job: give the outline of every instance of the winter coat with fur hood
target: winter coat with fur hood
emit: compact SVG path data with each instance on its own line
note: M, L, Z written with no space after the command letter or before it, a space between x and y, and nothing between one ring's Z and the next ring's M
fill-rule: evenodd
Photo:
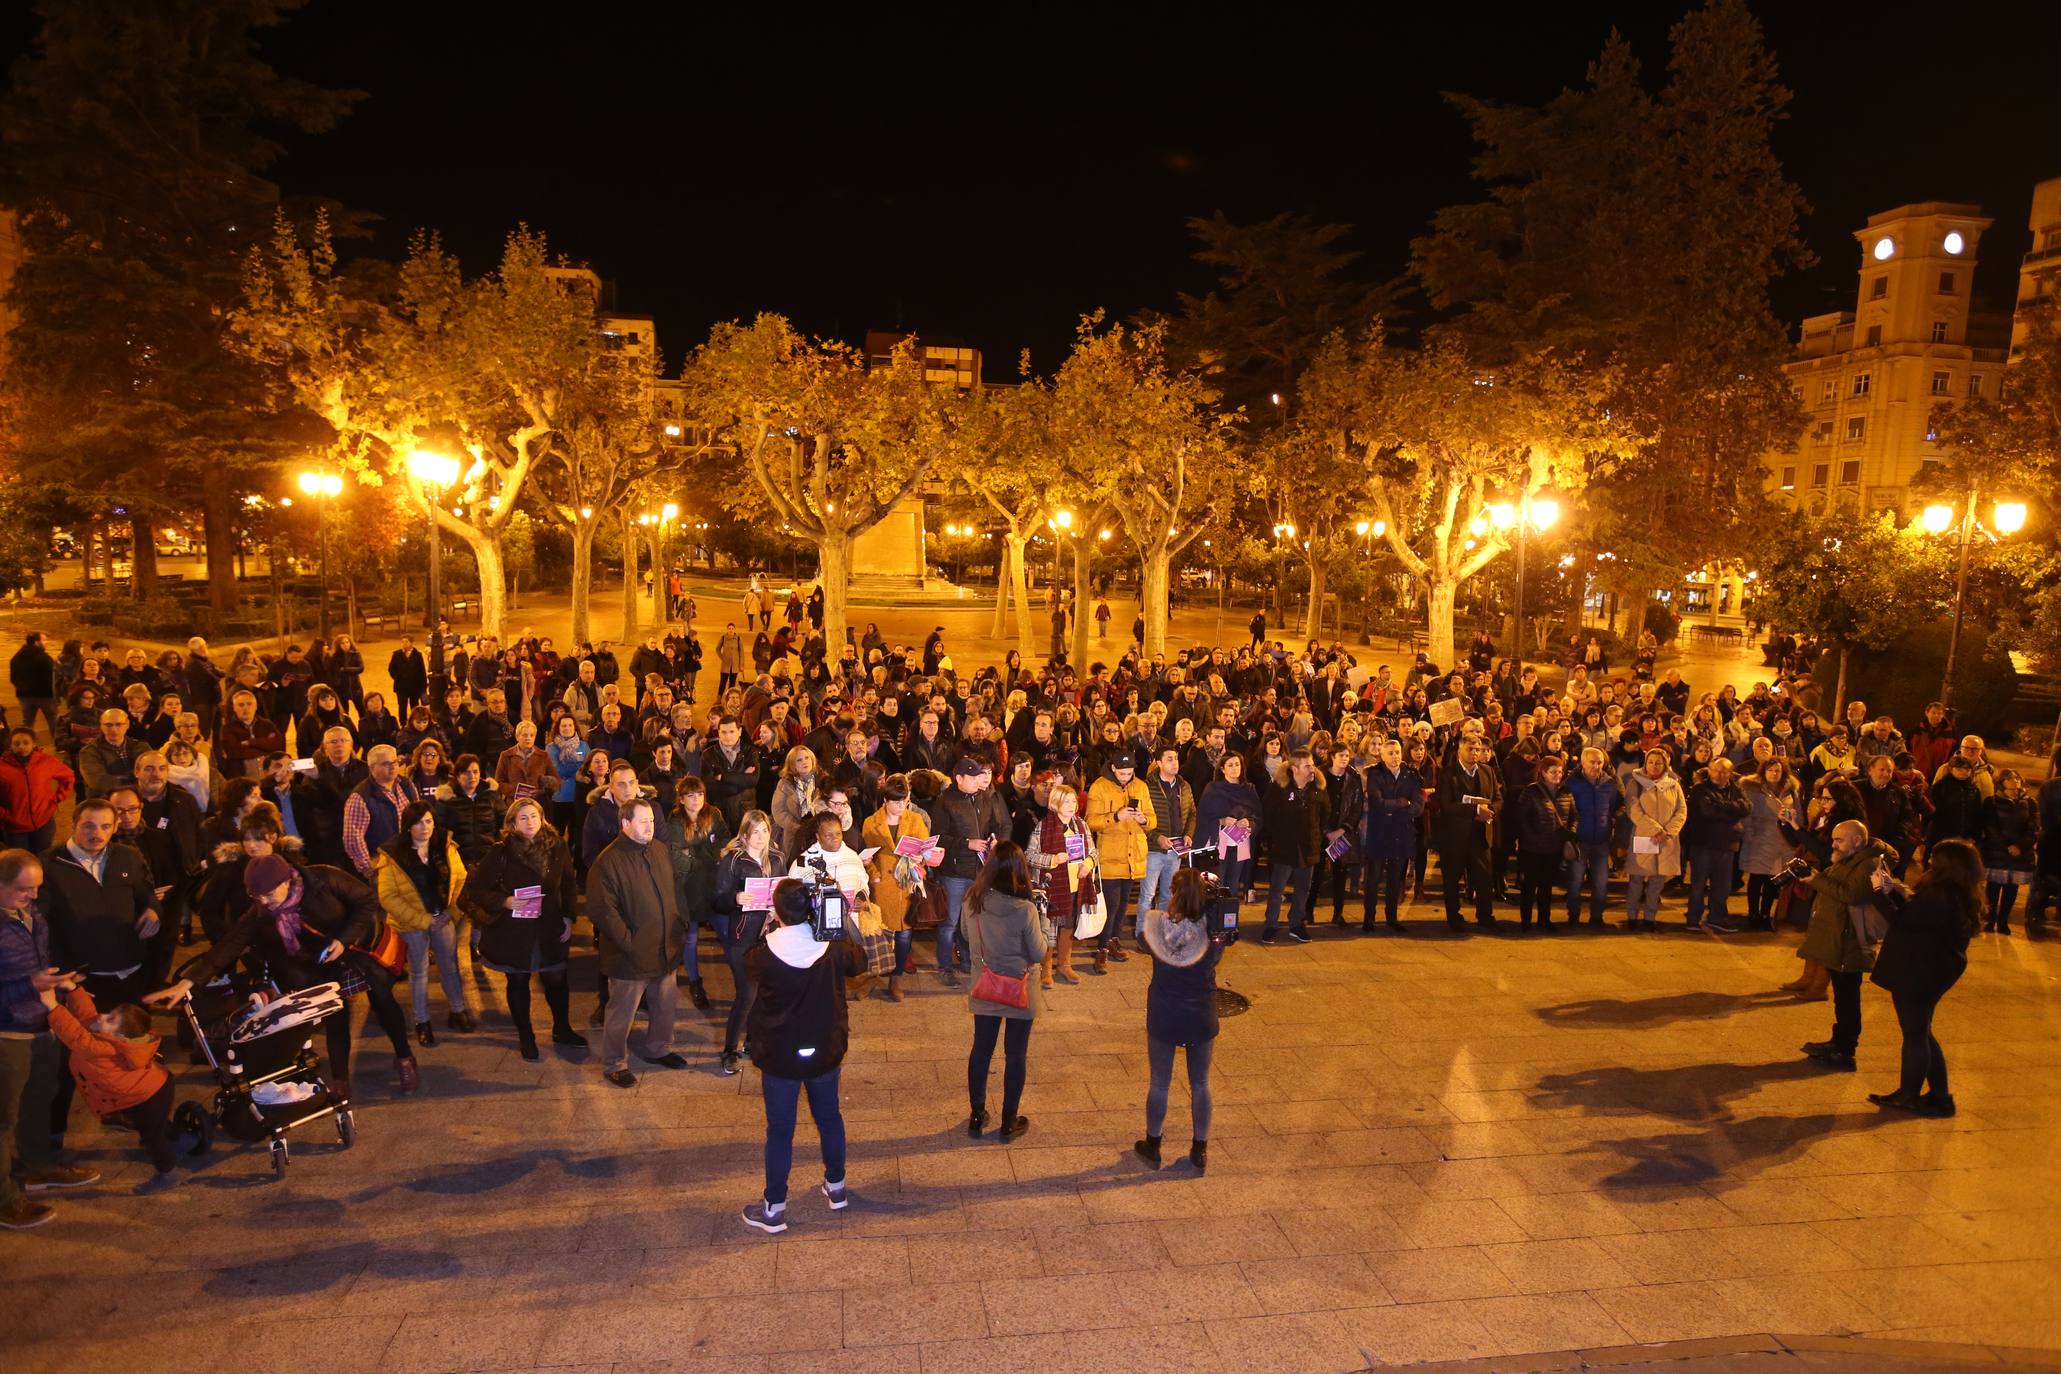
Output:
M1145 946L1154 961L1147 999L1146 1026L1149 1038L1183 1047L1215 1039L1219 1031L1215 971L1223 949L1210 936L1204 921L1171 921L1163 912L1145 912L1141 926Z

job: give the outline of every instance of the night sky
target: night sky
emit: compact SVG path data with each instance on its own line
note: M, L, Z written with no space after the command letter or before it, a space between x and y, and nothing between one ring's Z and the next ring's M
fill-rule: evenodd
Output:
M449 0L316 0L267 42L283 68L370 96L335 133L298 142L273 174L291 194L326 194L384 217L375 248L394 254L416 226L437 227L472 269L488 265L506 228L525 220L615 284L619 309L654 314L670 362L718 320L778 309L809 330L857 339L867 329L899 326L961 336L985 350L990 377L1006 377L1027 345L1040 371L1056 367L1078 312L1101 305L1123 315L1207 286L1182 221L1219 209L1240 220L1291 210L1352 224L1369 279L1401 272L1409 240L1440 206L1473 197L1466 130L1442 90L1534 103L1577 81L1615 23L1657 74L1676 7L1644 0L1499 7L1472 5L1127 5L1121 14L1036 5L843 6L829 14L794 5L475 4ZM1857 229L1867 214L1915 199L1977 201L1999 222L1984 251L1977 289L2008 302L2033 181L2061 174L2061 91L2051 61L2061 49L2061 4L1828 4L1758 5L1794 102L1779 151L1814 208L1805 232L1823 263L1777 290L1783 319L1852 305Z

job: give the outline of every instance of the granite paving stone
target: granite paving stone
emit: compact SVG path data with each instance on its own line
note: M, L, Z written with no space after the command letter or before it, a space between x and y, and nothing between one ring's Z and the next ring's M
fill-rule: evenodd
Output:
M742 1226L737 1210L760 1191L762 1106L753 1077L714 1074L721 1019L683 1014L676 1040L689 1071L649 1073L628 1093L602 1084L592 1056L519 1060L495 988L485 992L482 1029L423 1050L424 1091L400 1098L380 1037L360 1038L356 1146L297 1132L289 1175L275 1183L260 1152L219 1147L166 1196L129 1196L147 1168L126 1138L80 1114L69 1141L103 1184L62 1198L51 1225L0 1240L0 1367L10 1374L152 1367L347 1374L551 1369L560 1374L950 1374L1340 1369L1434 1360L1533 1368L1586 1349L1602 1364L1645 1358L1641 1343L1680 1342L1680 1369L1839 1369L1852 1338L1944 1343L1931 1356L2061 1363L2061 1216L2052 1163L2061 1156L2060 945L1981 938L1938 1023L1961 1109L1951 1120L1884 1115L1865 1097L1894 1083L1898 1040L1886 997L1870 986L1858 1074L1827 1073L1796 1050L1827 1031L1831 1009L1771 991L1794 970L1794 934L1713 938L1580 930L1553 939L1442 938L1434 905L1411 904L1406 938L1369 940L1323 928L1309 947L1236 946L1221 971L1252 1008L1222 1021L1208 1171L1188 1165L1189 1100L1178 1073L1157 1172L1129 1151L1143 1127L1145 959L1054 992L1032 1039L1025 1136L1008 1146L965 1136L966 999L919 973L906 1003L856 1001L845 1076L852 1206L833 1212L818 1193L818 1147L806 1112L798 1133L787 1234L768 1238ZM576 1021L591 1009L592 955L575 946ZM1879 1367L1915 1369L1928 1347L1911 1344ZM176 1063L181 1096L202 1097L204 1078ZM1822 1351L1771 1345L1769 1334L1835 1342ZM729 974L705 961L720 1013Z

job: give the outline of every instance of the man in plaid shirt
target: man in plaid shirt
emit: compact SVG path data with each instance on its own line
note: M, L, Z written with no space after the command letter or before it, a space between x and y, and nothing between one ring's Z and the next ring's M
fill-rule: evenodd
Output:
M343 815L343 844L347 857L360 875L370 880L373 872L373 856L381 845L399 833L399 813L408 802L419 799L419 791L411 781L401 776L398 755L392 746L378 744L365 756L370 776L352 790L345 803Z

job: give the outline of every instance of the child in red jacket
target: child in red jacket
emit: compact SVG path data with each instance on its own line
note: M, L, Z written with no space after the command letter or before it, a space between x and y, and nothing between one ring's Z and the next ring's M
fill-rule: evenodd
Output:
M103 1117L118 1117L136 1128L157 1172L153 1178L137 1186L136 1193L159 1192L174 1186L177 1150L171 1126L174 1093L171 1078L155 1061L160 1038L152 1032L149 1013L135 1004L124 1004L102 1014L84 989L74 989L60 1005L54 989L43 992L42 999L50 1009L49 1028L70 1052L70 1068L89 1107Z

